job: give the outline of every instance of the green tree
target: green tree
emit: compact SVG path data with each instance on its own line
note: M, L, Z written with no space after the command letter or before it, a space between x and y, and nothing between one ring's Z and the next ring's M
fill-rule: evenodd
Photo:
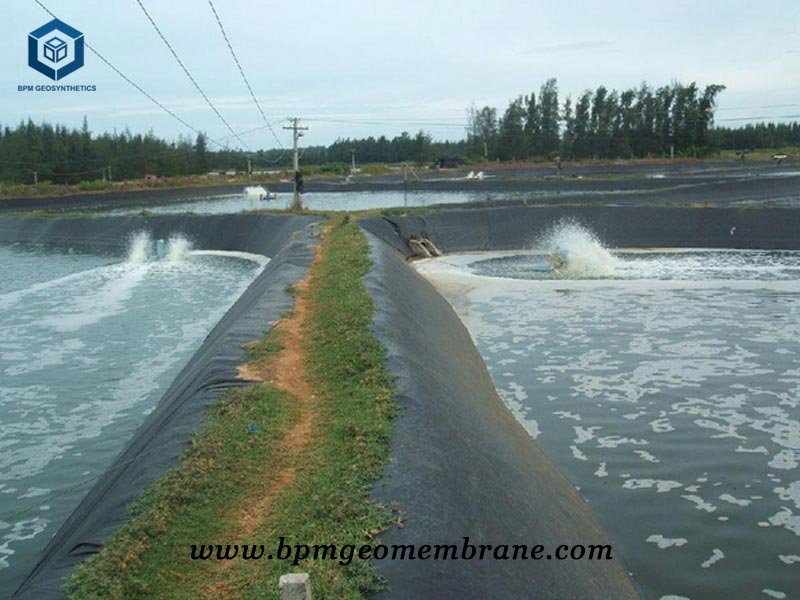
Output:
M521 96L510 103L500 122L500 145L499 154L501 159L506 160L520 160L526 156L526 140L524 131L525 109L523 106L523 97Z
M562 119L564 123L564 129L561 144L560 153L562 157L568 157L573 155L573 148L575 137L575 119L573 111L571 96L567 96L564 101L562 112Z
M560 141L559 114L559 106L557 80L554 78L549 78L541 88L539 96L540 129L541 133L540 153L548 156L553 155L558 152Z
M413 159L417 165L423 165L431 161L431 136L420 130L415 137L413 143Z
M539 105L537 103L535 93L531 93L524 101L526 108L524 131L526 142L528 156L541 154L541 118Z
M575 107L574 125L573 130L574 140L572 146L572 155L577 158L583 158L591 156L593 137L591 115L591 105L592 93L587 90L579 97Z
M195 172L203 173L209 171L208 158L208 153L207 136L202 132L198 132L194 146L194 168Z

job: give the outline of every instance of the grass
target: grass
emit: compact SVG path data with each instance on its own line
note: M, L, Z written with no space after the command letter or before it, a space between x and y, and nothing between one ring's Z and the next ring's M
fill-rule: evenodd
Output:
M393 384L385 368L385 351L370 331L374 308L361 280L371 266L366 239L354 223L340 217L323 240L321 257L312 268L310 286L303 292L307 307L302 348L314 397L305 404L265 383L226 393L210 414L205 430L197 435L177 467L148 488L133 508L133 518L110 539L104 551L74 570L67 587L71 599L197 598L209 594L209 586L225 586L221 597L278 598L278 577L285 572L305 571L311 574L315 599L356 599L383 586L369 562L355 559L347 566L328 560L307 561L296 567L278 560L191 561L190 544L258 543L273 551L280 536L291 544L369 544L397 515L371 498L371 489L388 460L395 406L392 397ZM295 475L291 483L275 492L248 539L231 539L237 508L290 468ZM251 360L266 366L285 350L279 328L249 349ZM288 434L301 419L302 405L314 412L309 440L296 455L286 451ZM250 423L258 424L258 434L250 433Z
M166 590L180 585L187 569L197 568L197 564L185 559L184 544L222 540L226 525L225 507L233 504L249 478L255 475L264 461L273 460L280 452L280 441L297 417L290 397L266 386L254 386L249 389L226 393L209 413L206 430L192 441L179 466L147 488L132 510L133 519L111 538L103 552L76 569L69 581L69 597L90 599L170 597ZM251 423L261 424L259 434L252 434L248 428Z
M269 334L254 344L248 347L248 355L251 361L271 361L279 354L283 347L282 340L282 332L277 329L272 329Z

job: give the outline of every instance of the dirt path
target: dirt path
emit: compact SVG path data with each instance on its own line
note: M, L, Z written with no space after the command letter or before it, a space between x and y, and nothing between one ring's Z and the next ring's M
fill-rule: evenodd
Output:
M240 379L271 385L293 396L300 410L297 422L280 442L281 456L278 464L271 462L265 464L262 475L255 484L248 488L238 504L231 509L233 526L226 534L224 543L239 543L253 536L279 493L293 484L296 478L298 459L311 440L314 420L316 398L308 381L303 347L304 325L308 311L307 293L313 268L320 259L322 252L320 243L312 266L305 278L295 286L295 307L287 316L276 324L282 348L276 356L268 360L252 362L239 367ZM213 561L208 563L210 571L207 575L205 588L201 592L201 597L211 599L229 598L235 595L225 574L238 564L234 561Z

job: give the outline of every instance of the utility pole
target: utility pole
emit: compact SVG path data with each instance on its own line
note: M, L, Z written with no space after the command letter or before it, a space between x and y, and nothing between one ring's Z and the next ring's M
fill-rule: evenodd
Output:
M351 153L351 157L352 161L351 166L351 174L354 174L356 169L355 156L355 149L351 149L350 151Z
M294 194L292 208L297 210L302 209L302 205L300 195L302 192L302 179L299 168L299 161L298 144L299 138L303 136L303 131L307 131L309 127L301 127L298 125L299 119L296 117L289 119L291 126L284 126L283 130L291 130L293 133L293 158L294 180Z
M248 178L251 178L252 170L251 158L249 157L248 156L247 163L247 172Z
M34 184L37 185L38 185L38 173L37 171L33 171L34 180Z

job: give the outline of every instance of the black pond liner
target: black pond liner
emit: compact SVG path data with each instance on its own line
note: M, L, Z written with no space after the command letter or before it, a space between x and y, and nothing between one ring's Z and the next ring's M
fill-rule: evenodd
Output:
M488 178L466 180L467 167L457 171L420 171L418 180L404 181L401 173L360 177L347 184L342 177L311 178L306 183L306 192L338 193L402 191L430 193L430 205L436 206L436 192L467 192L493 199L473 204L500 205L519 202L502 198L505 194L526 195L529 203L593 203L635 205L644 203L663 204L702 204L706 202L723 205L732 202L758 202L800 198L800 177L793 175L800 163L794 161L781 166L769 163L748 163L744 168L736 162L694 161L689 163L669 162L593 165L567 164L561 177L555 177L555 166L538 166L515 169L486 167ZM0 212L38 210L61 211L147 208L243 194L243 184L168 189L117 190L51 197L15 198L0 200ZM261 182L254 180L249 185L262 185L273 192L291 193L292 184L287 182ZM615 174L622 177L603 178ZM664 177L651 177L657 173Z
M186 216L61 219L22 219L0 218L0 242L44 243L72 247L85 246L117 253L124 251L129 235L145 229L155 238L181 233L191 239L197 248L257 253L271 257L271 261L213 329L120 454L116 458L48 544L38 562L12 597L21 600L42 600L62 598L65 579L76 565L101 549L109 535L121 527L129 517L128 508L139 496L143 488L176 465L191 436L201 428L207 411L227 388L244 385L237 377L237 366L246 360L245 343L262 337L270 328L270 322L278 319L294 305L286 288L302 279L310 267L317 236L313 217L266 215L196 217Z
M379 537L384 544L460 544L466 535L472 544L542 544L550 550L561 544L609 544L584 501L539 449L498 396L483 361L460 319L436 289L408 264L410 238L428 237L444 252L508 250L529 248L537 236L564 218L587 225L609 246L639 247L800 248L800 211L777 209L749 210L629 207L556 208L517 207L435 212L424 216L367 219L360 223L369 236L374 265L364 282L377 307L374 332L388 350L388 368L397 381L396 400L401 408L391 449L392 461L373 491L377 500L395 505L403 512L403 528L393 527ZM377 570L387 581L390 590L373 596L380 599L453 598L619 599L639 597L641 593L626 573L623 555L611 561L416 560L376 561Z

